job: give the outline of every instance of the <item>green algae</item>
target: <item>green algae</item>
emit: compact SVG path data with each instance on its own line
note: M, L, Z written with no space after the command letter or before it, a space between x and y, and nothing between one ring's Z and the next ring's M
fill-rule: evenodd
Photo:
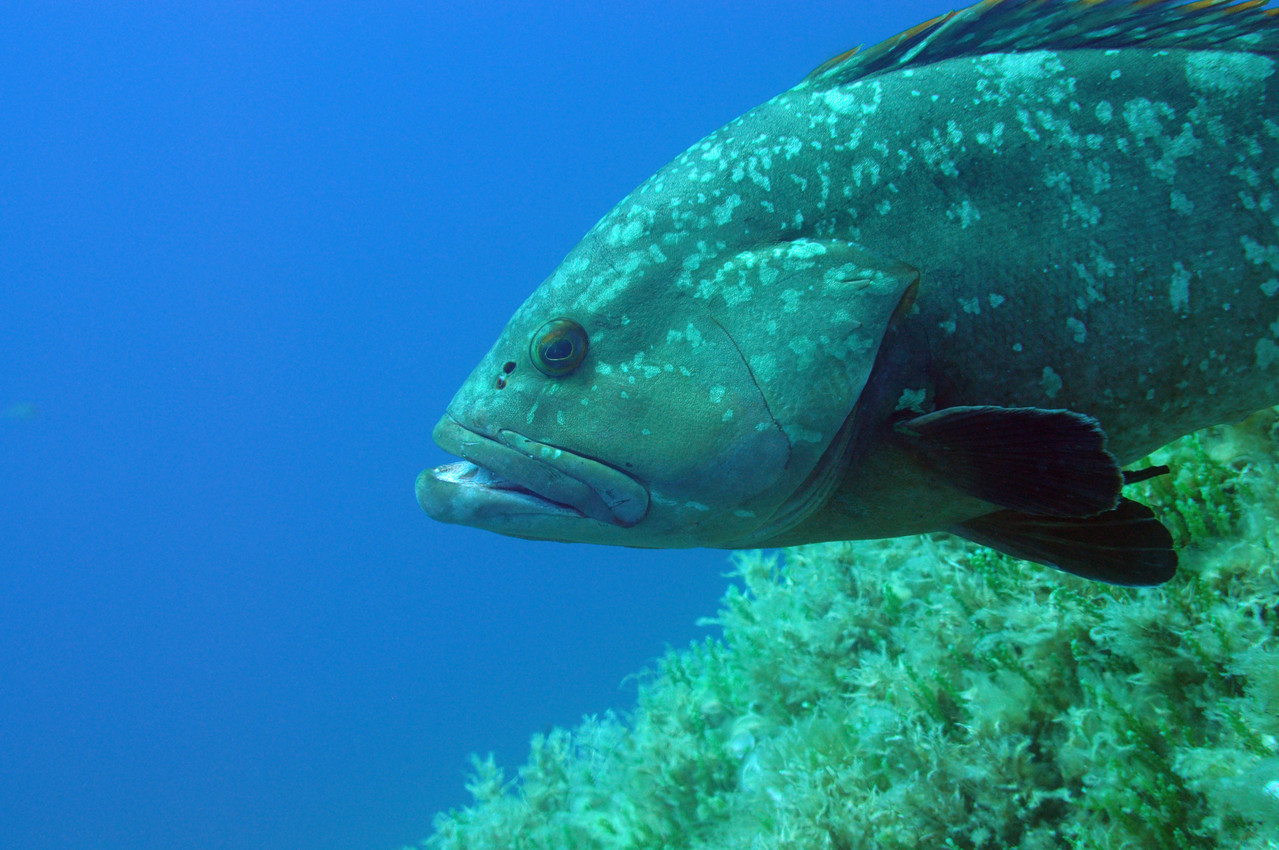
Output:
M1171 465L1174 473L1130 486L1128 494L1152 505L1183 547L1179 575L1159 589L1129 589L1101 585L1019 561L943 534L911 539L816 545L773 554L741 553L717 618L723 634L666 654L645 679L632 712L585 718L577 728L534 736L528 762L511 778L490 758L474 758L473 805L438 816L426 847L439 850L498 848L1133 848L1279 848L1279 415L1268 410L1238 424L1186 437L1147 460Z

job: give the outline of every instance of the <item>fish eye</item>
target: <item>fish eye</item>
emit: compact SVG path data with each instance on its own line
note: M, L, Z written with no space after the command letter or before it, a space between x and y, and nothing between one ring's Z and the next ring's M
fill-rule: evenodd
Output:
M570 374L581 364L587 352L588 340L585 329L573 319L562 317L552 320L541 327L531 340L530 356L537 369L549 377L561 377Z

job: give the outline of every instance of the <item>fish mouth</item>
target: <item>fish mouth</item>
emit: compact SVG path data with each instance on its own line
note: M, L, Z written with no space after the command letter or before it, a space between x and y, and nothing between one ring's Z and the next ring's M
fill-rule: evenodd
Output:
M518 522L521 517L545 517L574 520L592 520L625 528L635 525L648 513L649 491L633 477L590 457L528 438L510 429L499 429L492 438L464 426L447 413L434 428L433 438L440 447L463 460L420 472L416 482L416 495L421 508L433 518L444 521L492 528L495 523Z

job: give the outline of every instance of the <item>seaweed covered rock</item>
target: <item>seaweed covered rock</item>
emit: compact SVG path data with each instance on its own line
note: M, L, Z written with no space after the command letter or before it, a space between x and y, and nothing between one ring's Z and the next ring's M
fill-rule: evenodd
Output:
M662 657L628 716L587 717L576 729L535 736L529 761L512 780L490 759L475 759L472 806L438 816L427 848L832 848L1272 848L1279 845L1279 419L1268 410L1240 423L1183 439L1151 457L1174 472L1131 486L1130 493L1152 505L1184 545L1180 574L1164 587L1135 590L1102 585L1018 561L946 535L900 540L831 544L736 556L737 576L716 619L723 634Z

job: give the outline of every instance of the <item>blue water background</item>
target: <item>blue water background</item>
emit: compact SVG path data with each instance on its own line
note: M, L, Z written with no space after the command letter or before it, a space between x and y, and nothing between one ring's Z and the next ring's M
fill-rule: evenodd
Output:
M418 470L449 459L428 440L432 423L520 302L600 216L648 175L706 133L789 86L834 53L885 37L948 8L940 2L646 2L640 3L3 3L0 17L0 413L0 539L0 846L25 848L393 848L426 836L434 811L465 802L466 754L491 750L510 767L524 760L529 734L634 701L634 685L622 683L663 651L711 633L694 621L714 613L729 560L719 551L655 552L525 542L429 521L413 501Z

